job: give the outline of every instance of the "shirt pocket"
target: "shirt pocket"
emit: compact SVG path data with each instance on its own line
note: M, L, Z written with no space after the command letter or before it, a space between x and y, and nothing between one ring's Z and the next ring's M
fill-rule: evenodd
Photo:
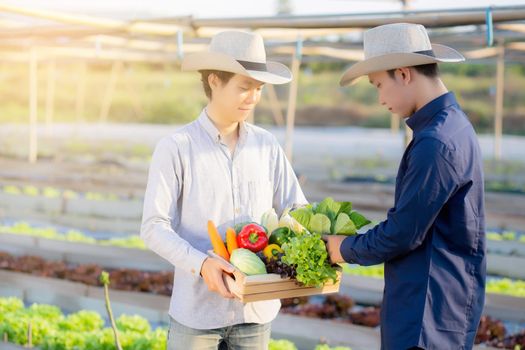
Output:
M249 211L251 216L255 221L259 222L262 216L262 214L272 208L273 204L273 186L272 182L268 180L261 179L259 180L248 181L248 203Z

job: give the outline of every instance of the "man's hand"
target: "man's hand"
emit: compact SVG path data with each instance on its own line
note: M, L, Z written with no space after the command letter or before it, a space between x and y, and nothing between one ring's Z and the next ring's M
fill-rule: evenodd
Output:
M340 252L340 248L342 241L348 236L340 235L326 235L322 237L324 238L323 239L326 243L327 250L332 264L344 262L344 260Z
M234 270L232 266L227 264L219 259L217 258L209 257L205 259L200 272L209 290L215 292L219 294L225 298L234 298L234 296L228 289L224 283L223 278L223 273L233 273Z

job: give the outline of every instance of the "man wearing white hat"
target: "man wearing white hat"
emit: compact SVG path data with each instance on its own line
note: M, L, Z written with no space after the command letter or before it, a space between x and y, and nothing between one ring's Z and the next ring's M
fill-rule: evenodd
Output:
M279 212L295 204L305 204L306 200L293 171L275 137L268 132L245 121L259 101L263 83L280 84L290 82L293 77L287 67L279 63L267 61L262 37L255 34L236 31L225 31L213 37L208 51L187 56L181 65L184 71L200 71L204 89L209 101L197 119L159 142L152 158L145 198L141 236L149 248L175 266L174 283L169 312L171 319L167 349L214 349L223 348L245 350L267 350L270 334L270 323L278 313L280 306L279 300L264 301L244 304L234 298L223 282L223 274L231 272L231 267L219 259L207 256L206 252L212 248L207 231L207 220L212 220L224 235L226 228L245 221L259 221L263 213L273 207Z
M377 88L380 103L391 111L405 118L414 135L401 160L396 182L394 207L388 211L387 219L363 234L344 238L333 236L327 237L327 245L332 261L371 265L384 263L385 286L381 312L381 331L382 349L390 350L421 349L472 349L483 307L486 271L484 205L484 191L481 153L473 127L461 109L452 93L448 91L438 75L437 62L457 62L465 60L457 51L443 45L431 44L424 26L414 24L400 23L380 26L366 31L364 35L365 59L351 66L343 75L340 82L342 86L352 83L360 76L367 75L371 84Z

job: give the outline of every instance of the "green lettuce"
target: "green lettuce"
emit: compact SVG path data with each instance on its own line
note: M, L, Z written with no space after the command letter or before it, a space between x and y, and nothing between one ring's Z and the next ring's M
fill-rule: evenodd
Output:
M339 202L335 202L332 197L328 197L319 203L316 209L316 214L323 214L330 218L330 219L334 219L337 215L339 212L341 205Z
M365 226L372 222L369 220L361 214L356 211L352 211L349 216L351 220L355 223L356 228L359 229L364 226Z
M296 280L306 286L312 286L319 287L329 281L337 282L337 271L330 265L328 253L325 244L318 233L311 233L305 232L294 237L288 242L283 244L282 248L286 254L282 258L283 263L296 266L297 275Z
M340 202L340 208L339 213L345 213L349 216L352 211L352 203L350 202Z
M305 228L309 228L311 219L312 218L314 214L312 210L310 208L306 207L301 207L290 212L290 215Z
M295 220L311 232L322 234L333 234L350 235L355 234L362 227L371 223L368 219L358 212L353 210L352 202L345 201L339 202L335 201L330 196L317 203L312 203L300 208L293 210L290 214Z
M325 234L330 234L331 230L331 221L329 217L323 214L318 213L318 214L313 215L310 220L310 223L308 227L310 231L314 233Z
M347 235L351 235L356 234L357 230L356 226L354 223L346 213L340 213L337 217L337 219L335 223L333 233L336 234Z

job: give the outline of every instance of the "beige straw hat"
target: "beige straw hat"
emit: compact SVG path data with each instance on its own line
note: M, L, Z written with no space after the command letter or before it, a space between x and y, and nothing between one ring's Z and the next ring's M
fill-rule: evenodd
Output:
M343 75L340 81L340 85L343 86L354 83L358 77L374 72L393 69L403 67L407 67L440 62L460 62L465 60L463 56L455 50L447 46L436 44L431 44L426 30L424 26L418 24L402 23L397 23L379 26L365 31L363 39L364 45L364 60L353 64Z
M263 38L258 34L239 31L225 31L219 33L212 37L208 51L196 53L186 56L182 63L182 71L217 70L235 73L250 77L261 82L272 84L281 84L290 82L292 78L291 71L283 64L266 60L266 54L264 46Z

